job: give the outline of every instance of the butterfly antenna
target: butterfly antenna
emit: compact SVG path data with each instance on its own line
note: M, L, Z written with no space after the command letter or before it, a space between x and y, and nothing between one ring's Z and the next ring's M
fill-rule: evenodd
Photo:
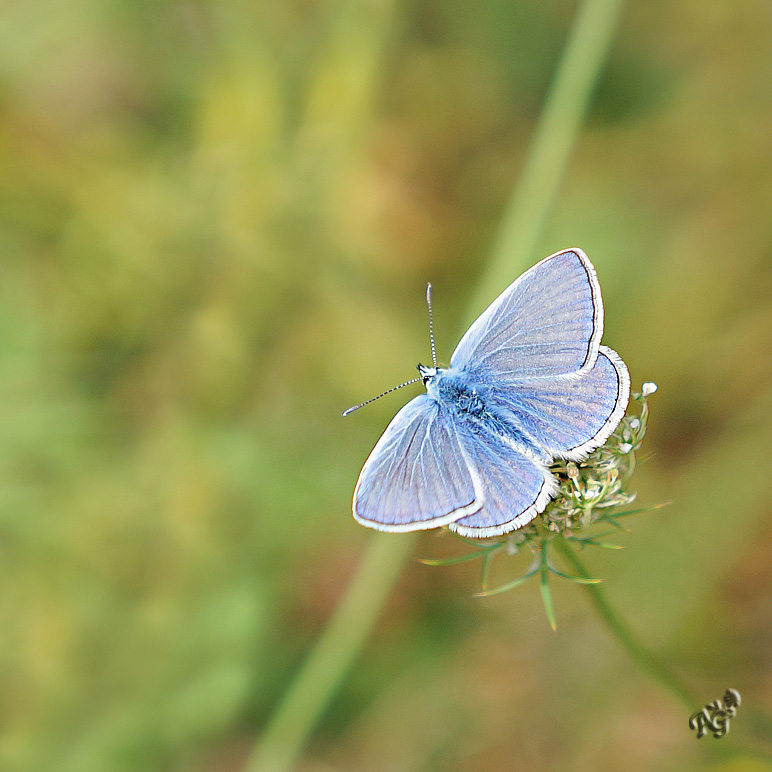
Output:
M423 379L418 377L391 388L381 394L366 401L349 408L342 413L342 416L347 416L360 408L371 403L392 392L419 381Z
M437 368L437 363L435 343L433 329L432 295L431 297L432 287L431 283L427 283L426 299L428 308L429 320L429 326L431 349L432 355L433 367Z
M431 348L433 365L436 369L437 364L435 343L433 329L432 299L431 295L432 287L431 283L428 283L426 295L429 317L429 327ZM392 392L422 380L424 379L421 377L412 379L397 386L391 388L379 395L357 405L351 407L342 413L344 417L352 413L362 407L371 403Z

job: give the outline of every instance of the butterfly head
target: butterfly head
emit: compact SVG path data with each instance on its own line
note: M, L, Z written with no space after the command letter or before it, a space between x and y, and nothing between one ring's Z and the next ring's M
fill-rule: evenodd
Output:
M435 367L427 367L419 363L417 367L420 377L422 381L425 386L437 375L439 368Z

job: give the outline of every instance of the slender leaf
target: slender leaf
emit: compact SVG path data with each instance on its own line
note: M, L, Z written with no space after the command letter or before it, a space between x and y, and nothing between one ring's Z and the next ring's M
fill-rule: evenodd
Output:
M538 571L539 567L537 567L518 578L512 581L493 589L482 591L474 594L474 597L485 597L502 593L511 590L521 585Z
M435 559L423 558L418 558L418 561L425 565L434 566L447 566L472 561L481 557L485 559L489 553L498 548L495 546L482 549L463 555L447 558L439 558Z
M547 616L552 630L555 631L557 627L555 613L548 581L548 572L543 566L541 570L540 587L540 592Z

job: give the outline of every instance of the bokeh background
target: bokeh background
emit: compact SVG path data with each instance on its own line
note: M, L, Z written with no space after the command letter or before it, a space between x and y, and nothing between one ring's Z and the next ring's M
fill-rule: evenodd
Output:
M429 360L423 287L433 281L439 356L447 361L465 320L577 6L567 0L289 0L285 2L169 0L45 0L5 3L0 22L0 769L9 772L237 772L342 594L372 536L350 518L350 496L360 466L389 418L414 391L392 395L344 420L340 410L414 375L414 362ZM554 584L558 631L549 630L535 584L489 599L475 598L479 566L428 567L411 559L361 656L318 727L300 767L307 772L341 770L765 770L772 750L772 505L769 495L772 407L772 9L756 0L627 3L592 106L535 255L513 256L513 275L556 249L580 245L595 263L605 293L607 342L626 358L635 385L656 380L646 456L633 482L643 504L673 499L673 505L631 521L624 550L584 556L631 627L681 675L705 704L733 686L744 698L728 738L694 740L685 708L635 668L574 583ZM421 535L415 556L450 554L462 547L451 536ZM497 567L503 579L521 569L504 561Z

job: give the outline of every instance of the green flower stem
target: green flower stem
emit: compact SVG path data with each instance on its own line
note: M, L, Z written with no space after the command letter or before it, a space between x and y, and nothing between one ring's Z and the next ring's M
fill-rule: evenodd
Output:
M469 309L470 318L516 275L518 267L525 267L531 257L542 227L551 208L571 149L589 104L611 41L623 0L585 0L577 13L533 136L520 179L506 208L499 237ZM333 617L273 715L246 766L247 772L286 772L294 766L307 740L367 638L416 541L415 537L404 534L397 536L376 536Z
M417 540L417 533L374 535L355 575L322 634L285 695L262 736L256 749L245 768L246 772L282 772L293 767L306 741L356 657L375 623Z
M519 271L513 271L513 259L524 268L529 264L559 188L562 177L592 97L613 38L624 0L585 0L578 9L541 113L535 127L532 141L517 183L509 198L486 271L479 281L470 306L469 323L506 286L511 283Z
M641 643L611 608L598 584L589 583L583 585L587 592L594 607L609 629L622 645L638 667L674 695L692 712L701 704L700 700L679 678L667 665ZM590 576L574 550L563 538L556 538L552 543L566 561L581 578L589 579Z

